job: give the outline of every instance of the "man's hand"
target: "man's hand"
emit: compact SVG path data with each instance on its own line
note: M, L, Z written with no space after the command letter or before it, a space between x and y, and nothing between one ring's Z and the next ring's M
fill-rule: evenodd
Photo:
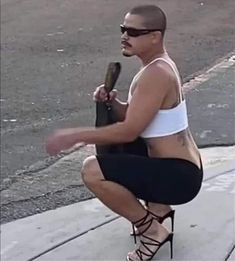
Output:
M97 102L112 102L117 96L117 91L118 90L114 89L108 94L104 87L104 84L103 84L99 86L98 86L93 94L93 100Z
M54 156L65 150L69 149L75 145L77 140L77 129L71 128L69 129L64 129L56 131L55 133L48 137L47 141L46 142L46 151L50 154L48 155Z

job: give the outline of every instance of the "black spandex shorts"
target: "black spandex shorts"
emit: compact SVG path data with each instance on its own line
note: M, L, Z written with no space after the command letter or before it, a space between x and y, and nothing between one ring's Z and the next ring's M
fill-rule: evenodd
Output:
M194 164L188 160L173 158L151 158L127 154L120 154L116 155L108 154L101 155L96 156L103 174L106 180L115 182L123 186L133 193L138 198L150 202L172 205L184 204L192 200L198 193L201 187L203 176L202 164L200 169Z

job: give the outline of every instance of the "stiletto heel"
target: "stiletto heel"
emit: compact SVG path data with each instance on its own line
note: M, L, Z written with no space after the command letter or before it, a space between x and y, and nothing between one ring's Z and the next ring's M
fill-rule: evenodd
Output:
M138 236L136 233L135 227L133 223L132 224L132 232L133 230L132 234L134 238L134 243L136 244L137 243L136 236Z
M165 240L161 242L143 234L151 227L151 226L155 218L151 216L153 215L148 211L147 210L147 214L141 219L135 222L133 222L133 226L134 226L138 229L143 226L146 226L142 232L139 234L141 234L141 238L140 242L146 251L147 252L144 252L140 249L135 250L135 252L141 261L142 260L152 260L152 259L161 247L162 246L169 241L170 245L170 252L171 260L173 257L173 232L169 233ZM150 249L151 248L148 248L152 246L156 246L158 248L154 251ZM128 261L132 261L132 260L128 255L127 258ZM135 242L136 242L135 233L134 235ZM149 241L144 241L144 239L146 239ZM145 259L142 258L146 257L145 258Z
M173 235L175 234L171 233L170 233L166 239L162 242L159 244L159 247L155 253L156 255L157 251L161 248L160 247L169 241L170 245L170 258L173 259Z
M175 210L170 211L172 212L170 217L171 219L171 229L173 233L174 231L174 220L175 214Z
M172 260L173 258L173 233L172 236L170 240L170 254Z

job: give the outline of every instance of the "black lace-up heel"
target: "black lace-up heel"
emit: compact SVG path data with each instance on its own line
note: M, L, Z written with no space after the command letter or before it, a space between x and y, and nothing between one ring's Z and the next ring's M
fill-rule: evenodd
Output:
M148 210L148 211L153 217L155 219L161 224L168 218L172 219L171 220L171 230L173 233L174 229L174 222L175 210L171 210L163 216L159 216ZM136 231L135 227L132 223L132 229L133 231L129 234L132 236L134 236L135 233L135 236L139 236L140 235L138 231Z
M166 220L164 219L170 218L171 220L171 230L173 233L174 229L174 222L175 210L171 210L163 216L162 217L157 215L150 211L149 211L154 218L161 224Z
M144 234L151 226L155 218L152 215L148 210L147 214L141 219L135 222L133 222L133 226L134 226L138 229L141 227L146 226L142 232L138 234L142 235L141 236L140 242L144 248L145 252L139 249L135 251L140 260L151 260L155 255L161 247L163 245L168 242L170 242L170 252L171 260L173 257L173 233L169 233L169 234L166 239L161 242L150 237L144 235ZM148 246L156 246L157 248L155 251L151 250ZM134 261L128 256L127 255L127 260L130 261ZM134 240L136 244L136 236L134 232ZM144 241L146 238L149 242Z

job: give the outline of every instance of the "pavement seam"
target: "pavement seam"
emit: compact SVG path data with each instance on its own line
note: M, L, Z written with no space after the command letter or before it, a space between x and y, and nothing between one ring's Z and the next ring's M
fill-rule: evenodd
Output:
M228 253L225 258L224 261L227 261L230 257L232 254L234 250L235 252L235 243L234 241L233 245Z
M209 177L205 179L203 179L203 182L205 182L212 179L217 178L219 176L221 176L229 173L233 171L235 171L235 168L231 168L233 169L230 169L221 173L218 174L211 177Z
M41 253L40 253L29 259L26 261L31 261L35 260L40 257L44 255L61 246L66 244L71 241L89 232L90 231L95 230L95 229L112 222L120 218L120 216L115 216L117 217L112 218L107 221L103 222L102 223L91 228L69 238L57 244L46 250Z
M226 143L222 143L216 144L218 143L212 143L208 144L198 145L198 148L201 149L206 148L221 147L227 147L234 146L235 144L235 142L230 142L232 143L228 143L224 144Z
M187 91L190 90L194 89L198 86L205 82L210 80L213 76L224 70L229 68L235 64L235 49L234 51L222 58L213 65L215 66L213 66L199 74L196 74L195 77L192 78L183 84L183 90Z

